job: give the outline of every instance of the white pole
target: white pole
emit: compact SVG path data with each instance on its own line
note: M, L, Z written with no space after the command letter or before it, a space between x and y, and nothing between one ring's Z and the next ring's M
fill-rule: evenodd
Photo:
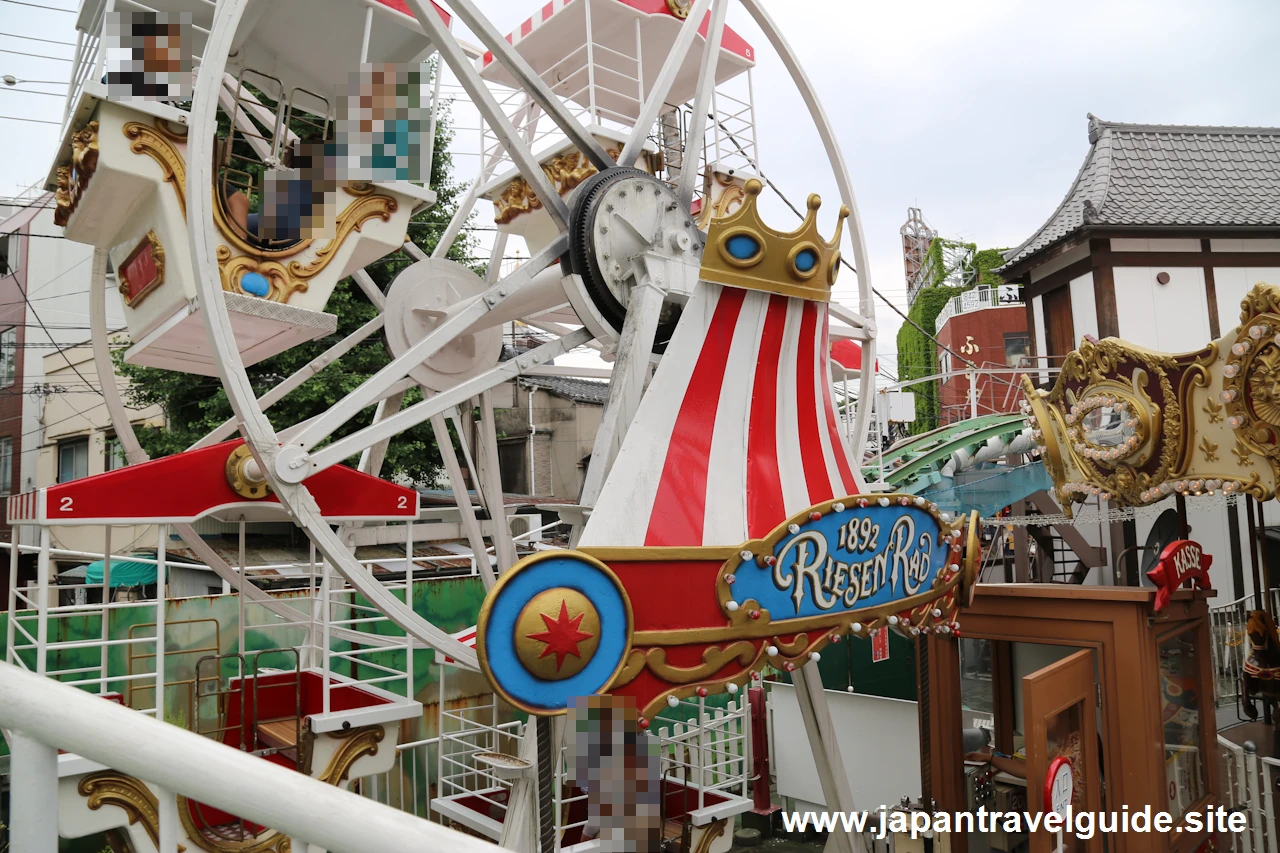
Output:
M11 846L15 853L58 853L57 811L58 795L57 749L32 738L19 731L10 730L7 735L11 751L10 760L10 778L13 782L10 795Z
M102 680L99 686L99 693L108 693L109 657L110 621L111 583L110 573L112 540L111 542L112 526L106 525L104 535L103 582L102 596L101 625L101 638L103 642L100 659L100 673Z
M405 604L412 610L413 604L414 567L413 558L413 527L414 519L409 519L406 524L407 535L406 540L406 581ZM406 644L406 698L412 701L414 697L414 645L412 637L406 630L405 634Z
M635 21L636 53L636 69L638 88L638 96L637 109L641 109L645 99L643 63L642 54L642 35L640 19L638 16Z
M591 0L586 0L585 5L586 53L588 84L588 100L590 123L595 124L599 123L596 100L596 94L593 44L594 40L592 25L591 8Z
M158 525L159 530L157 552L156 596L157 604L155 635L155 689L156 695L155 718L159 721L164 721L164 702L165 668L164 663L167 584L166 552L168 531L168 525Z
M247 653L245 642L246 638L246 618L245 607L246 597L244 590L248 583L246 568L246 534L245 521L242 514L238 529L238 552L240 587L238 598L238 652L243 655Z
M163 789L156 789L158 803L159 819L159 834L158 853L178 853L178 834L179 821L176 794Z
M361 54L360 61L362 65L368 62L368 56L373 16L373 8L371 5L366 7L366 12L363 31Z
M326 557L321 564L323 574L321 591L322 603L322 643L321 654L323 662L322 674L323 678L323 713L327 715L330 711L330 684L331 680L330 665L330 638L331 606L330 602L331 572L329 561Z
M7 612L8 616L6 620L6 658L8 662L16 663L17 657L14 647L15 633L15 623L17 616L17 590L19 566L19 525L11 525Z
M429 188L431 184L435 142L435 136L438 118L438 111L441 94L442 77L444 72L444 63L438 59L436 65L434 78L431 111L429 117L427 131L427 139L423 148L421 169L423 169L422 179L424 186Z
M50 570L50 532L48 527L40 526L40 548L38 556L37 601L37 674L45 675L47 671L48 615L49 578Z
M0 664L0 727L17 730L43 743L55 745L111 768L292 837L301 837L331 853L354 853L373 850L394 853L499 853L491 842L463 835L272 763L175 726L165 725L98 697L6 664ZM23 772L24 785L14 787L20 806L13 812L37 843L26 844L21 836L12 846L14 853L56 853L56 751L49 747L41 756L44 775L38 788L33 777Z
M308 602L309 620L307 634L307 667L314 667L317 649L316 622L316 550L314 541L309 541Z

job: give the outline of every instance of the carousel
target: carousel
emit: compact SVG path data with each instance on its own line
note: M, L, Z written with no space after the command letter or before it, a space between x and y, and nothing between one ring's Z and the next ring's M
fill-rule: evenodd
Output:
M37 583L11 587L0 715L12 753L12 849L51 853L62 839L107 832L115 850L287 851L291 849L598 850L638 830L591 817L602 795L585 729L602 706L651 749L656 790L643 787L655 844L686 853L724 853L755 780L746 693L767 668L791 675L827 808L854 808L816 662L829 643L887 632L953 646L976 582L977 524L915 495L869 491L860 471L871 412L848 398L872 399L876 335L865 242L843 153L795 51L759 0L554 0L505 34L471 0L85 1L65 124L49 182L67 238L93 246L92 340L100 377L113 375L106 300L122 300L129 338L125 362L220 379L235 415L182 453L149 461L114 382L101 388L129 465L113 472L10 497L8 520L39 544L9 547L12 568L34 553ZM613 363L608 396L578 504L561 509L571 546L520 555L505 514L494 395L502 386L584 346ZM430 423L485 596L472 628L448 631L415 608L431 583L413 573L420 492L381 476L389 442ZM760 162L751 78L760 48L786 73L826 154L836 203L809 194L795 222L777 222L761 208L771 185ZM483 123L480 165L431 256L407 238L412 218L435 204L429 162L440 108L440 76L449 75ZM388 362L324 411L292 425L268 418L271 406L375 335L385 340ZM287 521L310 541L299 595L264 593L246 572L245 526L259 521ZM131 26L135 39L178 39L192 66L166 98L125 90L110 68L112 39ZM175 619L167 588L178 544L218 576L235 604L210 617ZM405 576L390 582L355 553L360 530L377 525L404 543ZM406 744L405 724L425 713L414 687L415 658L439 670L438 737ZM479 270L445 257L468 221L491 217L496 239ZM342 339L329 297L349 277L379 313ZM409 795L390 807L369 801L392 774L405 791L405 750L422 748L425 810ZM264 392L245 368L295 347L315 356ZM64 556L96 556L100 565L69 599L52 566ZM62 525L101 531L96 555L65 555L50 543ZM112 528L153 527L155 556L113 553ZM239 527L240 560L228 560L200 536L207 519ZM504 359L501 328L515 320L550 336L537 346ZM485 702L447 707L444 684L459 679L486 684ZM399 252L412 261L384 291L365 268ZM856 342L862 365L843 363L838 407L830 354L837 341ZM126 601L114 591L112 572L149 576ZM857 275L856 307L833 300L839 276ZM509 241L527 246L527 259L512 270L501 263ZM863 849L860 837L834 832L835 850ZM768 42L749 45L732 15Z

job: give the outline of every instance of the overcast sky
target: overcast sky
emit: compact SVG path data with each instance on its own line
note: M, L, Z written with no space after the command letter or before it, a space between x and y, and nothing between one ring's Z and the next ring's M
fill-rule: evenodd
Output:
M1174 124L1280 126L1280 69L1275 48L1280 36L1280 3L1275 0L1078 0L1052 3L998 0L886 2L842 0L763 0L780 28L801 57L839 138L853 183L869 249L872 284L904 306L905 292L898 232L909 206L918 206L938 232L989 247L1014 246L1031 234L1059 204L1087 151L1086 113L1115 121ZM786 73L742 8L731 7L729 20L757 49L759 63L754 76L761 166L794 200L816 190L830 200L823 223L826 231L837 198L820 146ZM71 63L17 55L12 51L70 57L72 47L11 37L17 35L74 43L74 15L0 2L0 73L35 80L64 80ZM43 178L57 142L55 126L0 118L0 197ZM20 93L0 85L0 116L61 120L61 99ZM511 30L543 4L540 0L477 0L502 32ZM886 306L877 305L883 366L893 372L897 318ZM63 86L24 84L20 88L62 93ZM30 0L70 9L72 0ZM846 273L842 294L854 284Z

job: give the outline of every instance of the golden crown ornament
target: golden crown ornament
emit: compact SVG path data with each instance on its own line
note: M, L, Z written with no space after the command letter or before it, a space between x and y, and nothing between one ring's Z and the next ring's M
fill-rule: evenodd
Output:
M839 249L845 220L850 212L846 206L841 205L835 237L829 242L823 239L817 228L817 214L822 199L815 193L808 197L806 217L800 228L792 232L778 231L765 224L759 215L756 202L763 186L759 180L751 179L745 184L746 200L734 214L711 221L700 275L703 281L825 302L830 301L841 258Z

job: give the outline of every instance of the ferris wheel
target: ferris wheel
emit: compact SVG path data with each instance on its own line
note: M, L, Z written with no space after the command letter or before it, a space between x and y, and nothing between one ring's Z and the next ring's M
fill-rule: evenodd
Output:
M592 345L614 361L610 391L581 499L582 521L608 497L608 478L641 405L652 365L659 362L702 287L699 274L709 223L731 214L768 181L754 149L755 128L770 123L716 88L756 64L755 50L727 24L733 6L752 20L790 77L822 144L840 200L850 213L846 228L859 299L854 310L832 302L827 315L863 347L859 400L874 393L875 324L865 243L848 172L834 131L795 53L759 0L553 0L509 36L493 25L472 0L447 0L448 11L427 0L366 0L282 1L269 7L246 0L219 0L197 31L198 64L189 112L159 104L141 121L118 105L104 105L94 125L96 182L111 181L123 197L158 163L165 190L132 207L125 226L91 210L85 169L69 172L69 236L97 245L91 321L100 370L109 371L104 277L109 256L119 273L133 343L126 360L220 378L235 415L192 448L209 448L240 432L246 448L227 460L228 473L247 502L270 492L341 577L411 636L465 665L476 666L476 652L419 615L376 580L318 504L311 478L358 455L362 471L377 476L388 441L421 424L432 424L482 576L494 583L445 417L478 398L484 468L478 490L501 519L502 493L491 390L576 348ZM236 194L245 191L245 151L270 173L298 163L300 121L328 140L344 81L370 63L421 63L435 55L480 116L488 146L460 204L431 257L406 240L409 218L436 200L431 189L411 180L357 180L330 188L339 209L328 232L311 239L252 227ZM377 333L384 335L392 360L328 410L302 423L276 429L264 414L273 403ZM350 274L380 314L263 395L254 389L245 368L273 354L333 333L337 319L324 311L329 292ZM492 203L498 235L487 275L445 258L455 238L483 203ZM519 320L550 334L543 344L500 362L502 324ZM146 460L113 383L101 384L130 463ZM384 293L362 268L397 250L415 260ZM871 406L859 406L848 429L850 459L860 460ZM530 256L504 273L501 260L508 238L523 239ZM146 278L166 257L172 291L128 278L133 269ZM493 541L499 572L516 561L513 541L496 532ZM215 570L226 565L190 528L177 529ZM484 45L481 56L454 35L455 18ZM374 407L371 424L336 438L353 419ZM422 388L423 401L402 408L404 394ZM240 589L239 576L226 569L223 578Z

